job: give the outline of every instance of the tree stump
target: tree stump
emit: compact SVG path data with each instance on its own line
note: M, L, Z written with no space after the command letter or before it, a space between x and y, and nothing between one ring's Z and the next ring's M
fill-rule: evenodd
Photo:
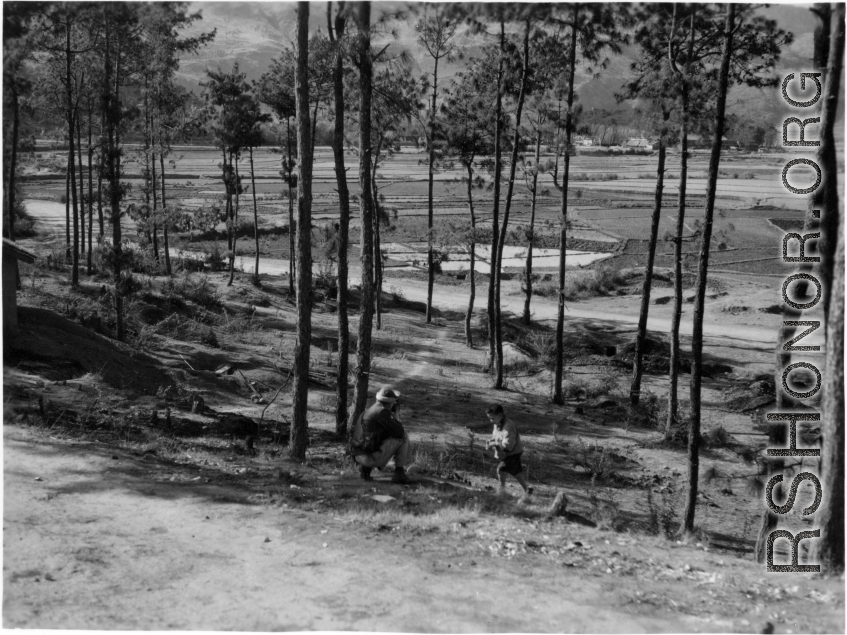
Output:
M558 491L554 500L547 514L550 517L565 516L567 511L568 499L563 491Z

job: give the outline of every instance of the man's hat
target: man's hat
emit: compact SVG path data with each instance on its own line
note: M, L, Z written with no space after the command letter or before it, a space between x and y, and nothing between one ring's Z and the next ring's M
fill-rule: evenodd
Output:
M392 404L398 400L400 396L399 392L387 387L383 387L376 393L376 400L379 402Z

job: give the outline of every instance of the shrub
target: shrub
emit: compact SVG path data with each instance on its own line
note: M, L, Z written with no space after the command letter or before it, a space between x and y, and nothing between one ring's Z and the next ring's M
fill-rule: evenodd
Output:
M332 271L331 268L325 268L321 267L315 274L313 282L313 289L316 291L324 291L327 296L332 297L336 297L338 288L337 285L337 278Z
M226 267L226 263L225 258L217 243L215 243L206 258L206 262L212 271L223 271Z
M442 274L442 269L441 264L448 260L448 254L442 251L437 249L433 249L433 271L437 274Z
M252 313L234 316L230 316L225 312L218 322L219 329L228 335L240 338L251 337L261 330L261 324L254 322Z
M581 468L591 477L592 481L607 481L613 478L615 474L615 470L613 454L606 446L602 445L598 442L587 444L582 438L578 438L573 461L575 466Z
M213 232L217 226L223 219L223 210L220 204L208 204L199 208L194 212L193 221L194 227L202 232Z
M67 318L78 321L81 325L104 335L111 335L111 330L114 326L113 307L113 296L108 292L95 301L87 297L74 297L69 294L66 299L66 303L64 313Z
M29 238L34 237L37 233L35 229L35 221L28 214L25 203L18 197L21 195L16 193L15 210L15 223L14 232L16 239L23 238Z
M201 343L214 348L218 348L219 346L218 340L215 332L212 327L208 327L204 333L202 334L200 339Z
M588 380L583 378L567 379L563 382L563 394L566 399L574 399L593 400L603 396L608 395L617 389L617 379L613 372L604 372L596 380ZM553 351L553 358L555 361L555 348Z
M604 264L593 269L569 271L565 278L565 298L571 300L583 297L592 297L609 293L627 282L627 276L620 270Z
M532 294L543 297L557 297L559 292L559 287L558 282L551 281L544 281L537 284L533 283ZM525 294L525 288L523 290Z
M237 224L235 231L238 237L253 236L255 231L253 219L247 214L243 214L238 217Z
M162 284L162 294L170 299L176 296L189 300L200 306L212 310L220 309L222 305L219 294L215 286L210 283L207 276L195 276L185 273L181 278L169 278Z
M217 336L212 327L197 320L185 317L177 313L173 313L152 328L155 333L164 334L174 338L189 341L199 342L211 347L219 347Z
M661 506L657 506L654 500L652 487L647 487L647 499L649 511L649 528L651 533L655 535L663 535L667 538L674 538L678 524L673 497L673 491L669 486L662 488L659 492L661 495Z
M568 379L564 380L562 385L563 395L565 399L587 399L588 385L587 380L581 379Z
M153 253L145 249L139 247L132 243L124 244L122 252L123 264L122 269L141 274L150 275L160 275L164 273L164 264L163 259L157 262Z
M53 270L57 270L61 268L62 264L66 262L67 256L66 249L62 246L53 245L50 249L50 253L47 258L48 268Z
M113 253L111 246L104 243L97 245L94 249L92 261L96 274L102 277L107 277L113 275L113 269L112 265Z
M668 401L666 397L658 397L656 394L649 391L642 391L638 405L630 408L628 423L655 429L664 430L667 422Z
M553 333L542 331L530 331L519 343L521 348L529 350L535 358L541 361L546 365L552 365L555 363L556 351L556 345Z

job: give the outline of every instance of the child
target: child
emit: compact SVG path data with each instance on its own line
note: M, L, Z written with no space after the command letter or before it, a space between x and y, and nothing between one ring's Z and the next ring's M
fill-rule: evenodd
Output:
M491 439L486 443L486 449L494 449L495 456L500 462L498 466L498 476L500 484L498 494L506 495L506 486L507 474L513 475L524 490L523 502L528 502L532 489L528 485L523 473L521 461L521 455L523 451L523 446L515 423L507 419L502 406L498 404L487 409L487 416L494 425Z

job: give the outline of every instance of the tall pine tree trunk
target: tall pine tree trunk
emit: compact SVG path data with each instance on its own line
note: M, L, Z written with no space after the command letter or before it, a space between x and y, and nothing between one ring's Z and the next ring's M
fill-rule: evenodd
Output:
M104 147L102 144L98 156L98 193L97 197L98 215L98 244L103 245L105 234L105 222L103 208L103 179L105 167L104 156Z
M71 217L70 213L71 207L70 186L71 178L71 158L68 156L66 167L65 208L66 224L65 222L66 236L66 263L70 263L72 259L71 222Z
M106 129L107 155L107 175L109 186L112 233L112 255L115 292L116 332L118 340L123 341L125 337L123 316L122 253L120 214L120 182L119 131L120 119L118 90L120 73L120 48L116 51L114 88L112 87L110 49L110 25L109 8L107 4L103 6L105 26L104 67L104 105Z
M66 46L65 50L66 66L66 82L67 114L69 149L69 175L72 211L73 217L73 238L71 283L75 288L79 284L79 211L77 193L75 159L75 119L76 115L73 94L72 77L71 24L69 20L66 24Z
M233 178L235 199L234 204L232 222L233 227L232 232L232 248L230 257L229 278L227 286L232 286L234 279L236 248L237 242L239 197L241 188L238 172L238 159L239 150L230 151L230 165L234 167L234 173ZM300 193L298 188L298 210L299 204ZM299 128L298 130L298 145L299 143Z
M670 338L668 411L664 438L670 438L673 428L677 421L679 411L678 400L678 381L680 366L680 341L679 336L683 298L682 262L683 236L685 223L688 159L688 131L690 112L690 84L692 80L692 68L691 63L695 38L694 13L691 13L687 61L682 81L681 94L682 119L681 124L681 147L678 210L674 248L674 300Z
M382 325L381 320L382 269L382 264L380 234L381 210L378 195L378 188L376 182L376 176L383 140L379 139L376 150L373 154L374 158L371 180L372 199L374 204L373 248L374 280L375 293L374 302L376 329L380 330Z
M723 34L724 42L721 61L715 119L714 138L710 160L706 194L706 203L699 261L693 320L692 345L692 365L690 389L691 415L688 442L688 487L686 505L683 516L683 532L688 533L693 532L699 481L699 464L701 405L701 393L703 362L702 350L703 346L703 324L710 248L722 138L724 130L726 99L728 84L734 25L735 4L726 4L727 12Z
M470 282L470 290L468 307L465 318L465 329L466 345L471 348L473 347L473 339L471 325L472 316L476 293L475 276L475 237L476 223L472 192L473 186L473 159L471 158L466 165L467 173L467 196L470 219L471 230L469 274Z
M502 150L503 106L502 102L505 49L505 24L501 8L499 8L500 33L496 104L495 109L494 176L492 215L492 230L490 262L490 270L487 307L489 351L488 366L493 372L496 356L496 339L495 328L496 322L495 299L496 275L495 269L498 250L499 232L500 181L502 166Z
M831 4L829 47L820 129L821 143L818 153L818 162L823 173L820 221L821 281L827 291L824 296L824 310L826 314L826 358L821 409L822 417L821 484L824 496L818 518L821 536L813 548L824 573L835 575L844 572L844 550L845 546L844 521L845 440L844 417L844 291L845 285L844 268L845 248L844 241L843 202L839 201L837 180L838 166L833 132L841 87L840 82L843 68L845 8L844 4Z
M528 21L525 25L525 31L523 47L523 63L521 84L516 111L512 153L510 161L509 178L504 211L497 249L496 258L491 258L497 262L494 271L495 278L494 301L495 323L494 329L495 335L495 375L494 388L503 389L503 351L501 301L502 266L503 251L506 240L520 144L520 125L527 87L529 70L529 45L530 25Z
M100 138L98 152L98 244L103 245L105 237L105 222L103 208L103 180L106 167L105 155L107 150L106 133L106 116L105 107L101 104Z
M567 108L565 130L565 141L564 164L562 179L562 191L560 243L559 282L556 336L556 358L553 393L553 402L558 405L564 404L563 386L564 364L564 316L567 236L567 206L570 153L572 134L574 90L574 84L579 6L575 3L572 7L573 14L571 46L570 51Z
M233 232L234 224L232 221L232 177L231 154L229 164L227 160L227 152L225 146L222 150L223 159L222 168L222 176L225 187L225 211L224 215L227 229L227 248L230 252L234 249L233 242Z
M160 178L162 194L162 205L163 221L162 225L164 248L164 256L166 268L166 274L171 277L172 273L169 249L168 218L169 213L167 209L166 198L165 173L164 152L159 152L160 166Z
M834 235L837 239L837 249L833 263L832 290L827 316L826 349L822 405L822 436L821 485L824 495L818 518L821 536L815 543L816 559L824 573L835 575L843 573L845 540L844 525L845 434L844 369L844 325L845 251L843 222ZM841 5L840 19L842 26L844 21L843 5ZM837 215L837 208L823 212ZM838 174L834 171L826 174Z
M80 250L82 255L86 254L85 227L85 199L84 195L85 187L82 154L81 131L81 118L79 112L77 112L76 121L76 131L77 137L76 141L77 149L77 160L79 176L79 206L80 228Z
M317 117L318 111L320 104L320 100L316 99L315 105L313 110L311 130L313 131L312 138L310 145L311 152L311 156L314 157L315 151L315 146L316 136L314 133L317 123Z
M678 400L678 381L680 366L680 340L679 336L683 298L682 255L685 220L688 150L687 127L687 107L683 104L683 111L681 129L681 148L678 210L674 246L674 302L672 311L671 322L669 364L669 383L667 420L665 430L665 437L669 438L677 421L679 409Z
M531 215L529 229L528 245L525 270L526 272L526 292L523 315L523 320L526 325L531 325L531 318L532 274L533 263L532 265L534 241L534 228L536 212L537 195L538 170L540 163L541 137L541 132L540 127L536 132L537 135L535 153L535 171L532 178L531 195Z
M837 169L830 120L829 137L827 137L827 122L824 114L821 121L820 144L817 160L823 171L823 186L816 189L810 196L804 221L804 235L819 232L821 237L817 242L817 250L820 255L816 274L820 279L824 289L823 298L823 316L826 321L829 304L830 279L838 229L838 214L826 214L822 220L816 213L838 208L837 188L827 189L826 184L826 174L835 174ZM799 331L792 323L802 318L802 311L784 303L776 353L777 386L775 411L785 411L802 405L778 387L783 368L792 364L792 353L784 349L784 343L790 341ZM768 538L779 526L780 516L768 508L763 511L754 553L758 562L765 563ZM829 47L831 43L830 30L815 31L814 68L823 71L827 70ZM768 422L769 433L768 448L785 447L788 439L786 424L782 422ZM768 479L776 474L782 474L785 469L785 459L781 457L768 457ZM821 10L818 14L825 28L830 24L831 6L818 5ZM807 296L809 286L802 280L794 287L797 298ZM813 273L812 264L800 263L797 268L804 273ZM774 489L774 498L785 495L782 485L778 483ZM828 71L825 82L827 89L830 85ZM837 92L840 81L840 66L838 79L835 84ZM843 39L842 35L842 50L839 56L843 54ZM822 447L826 447L826 436Z
M236 148L234 152L234 160L231 152L230 163L234 166L235 180L235 187L234 192L235 196L234 207L234 217L236 232L237 233L239 206L239 199L241 188L238 172L238 168L241 148Z
M156 176L156 155L151 146L151 175L152 213L152 232L154 259L157 264L160 262L158 243L158 206L157 202L158 198Z
M250 169L252 192L252 196L254 215L254 220L255 256L255 265L253 279L255 285L259 285L259 261L260 257L259 252L259 241L258 218L255 181L254 174L253 152L252 147L248 148L249 153Z
M431 323L432 315L432 301L434 282L434 263L433 242L434 222L433 199L434 172L435 154L435 126L438 72L439 58L437 54L434 58L433 83L429 128L428 184L428 250L427 254L428 272L426 313L426 324Z
M297 4L297 51L295 88L297 112L297 137L298 153L300 158L298 172L297 269L297 335L294 356L291 432L289 454L292 459L304 460L308 439L308 392L311 334L311 297L312 275L311 238L312 173L311 130L309 115L308 52L309 2L302 1Z
M88 229L87 275L92 275L93 257L93 235L94 213L93 178L92 167L93 169L93 155L94 151L92 141L92 111L90 97L89 98L88 140L87 156L88 182L88 206L89 210Z
M79 267L80 245L79 209L77 193L75 148L73 126L74 128L74 119L72 114L69 126L70 131L69 138L70 145L69 154L69 176L71 197L72 227L73 232L72 255L72 267L71 282L72 286L78 286L79 282Z
M337 256L338 268L337 311L338 321L338 361L336 383L336 433L340 438L347 435L347 415L348 411L347 394L349 363L348 284L348 256L350 209L349 194L344 157L344 105L343 82L343 49L339 41L345 32L344 2L339 2L339 8L335 18L334 41L336 45L333 73L334 110L335 119L334 124L333 147L337 188L339 200L339 209L338 252Z
M295 294L295 286L296 272L295 253L296 249L295 240L296 233L295 226L292 185L293 177L292 167L291 144L290 117L286 117L287 127L287 151L288 153L287 160L289 216L289 292L291 296Z
M12 132L12 143L7 182L8 218L8 236L10 240L14 241L15 204L16 171L17 167L17 150L19 134L19 98L16 81L11 81L11 97L13 113Z
M640 399L641 386L643 370L643 353L647 335L647 322L648 318L654 265L662 203L666 153L667 123L671 113L663 109L663 120L660 139L654 207L651 222L651 229L647 260L643 285L638 327L635 346L633 369L633 376L630 392L630 402L632 406L637 406Z
M354 408L350 422L354 422L365 409L368 395L369 377L371 362L371 344L373 321L373 298L372 229L374 204L371 196L370 179L372 158L370 145L371 141L372 65L370 49L370 25L371 7L370 2L364 1L359 4L359 31L358 52L360 68L360 105L359 109L360 127L360 147L359 176L361 217L360 215L361 238L360 244L361 258L361 314L358 331L357 360L354 396Z

